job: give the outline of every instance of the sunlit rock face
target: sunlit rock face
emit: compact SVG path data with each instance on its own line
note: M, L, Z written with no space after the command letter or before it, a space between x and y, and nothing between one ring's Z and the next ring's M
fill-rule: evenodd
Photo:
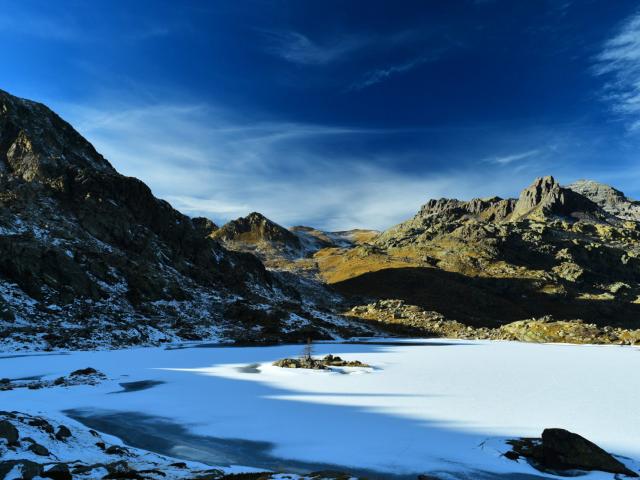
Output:
M475 327L498 327L507 323L552 315L558 320L583 320L597 324L636 329L640 306L640 224L632 218L637 204L612 188L591 181L564 187L552 176L536 178L516 199L482 198L465 201L454 199L429 200L414 217L381 233L368 244L346 251L330 252L318 258L321 274L342 293L354 297L368 295L368 299L396 299Z

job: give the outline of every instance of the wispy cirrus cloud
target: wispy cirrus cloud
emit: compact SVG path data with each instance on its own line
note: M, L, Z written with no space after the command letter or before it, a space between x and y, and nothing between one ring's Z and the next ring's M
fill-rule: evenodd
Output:
M361 90L383 82L392 77L408 73L426 63L436 61L456 43L449 40L436 39L438 32L432 29L408 29L383 34L373 33L353 33L328 36L319 41L313 40L308 36L296 31L261 31L264 39L264 51L288 62L302 66L329 66L347 61L362 65L362 73L358 79L347 84L345 92ZM371 58L382 53L395 55L406 60L379 66L371 67Z
M351 53L364 47L368 42L364 36L350 35L336 37L322 43L312 40L304 34L294 31L262 31L266 41L265 50L271 54L289 62L304 65L324 65L345 59Z
M192 216L204 215L220 223L258 210L283 225L309 224L321 228L337 230L359 227L384 229L413 215L428 199L442 196L464 198L494 194L511 194L504 186L513 185L514 190L528 184L534 175L529 171L516 172L490 167L483 169L461 166L451 169L432 169L417 172L400 167L407 157L427 154L419 148L409 151L378 152L370 150L357 152L350 148L338 148L329 155L320 145L352 145L374 141L382 135L423 136L425 132L410 130L381 130L278 121L252 121L227 110L204 104L161 103L139 104L114 101L89 108L66 104L58 105L57 109L111 161L122 174L138 177L147 183L156 195L169 201L175 207Z
M428 62L436 60L438 58L437 54L432 56L423 56L398 64L372 70L368 72L359 80L353 83L348 89L349 91L361 90L382 82L391 77L403 74L415 69Z
M491 157L484 160L485 162L500 165L507 165L537 156L541 151L536 149L514 154L499 156Z
M613 37L605 42L601 51L597 57L593 72L597 75L607 79L603 94L603 99L608 102L614 112L628 120L630 130L640 130L640 12L637 12L622 23Z

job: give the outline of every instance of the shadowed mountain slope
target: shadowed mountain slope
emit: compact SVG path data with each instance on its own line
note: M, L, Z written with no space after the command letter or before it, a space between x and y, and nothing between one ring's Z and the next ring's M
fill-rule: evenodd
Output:
M325 336L332 326L324 320L304 316L299 293L276 279L254 255L229 251L212 238L217 232L216 225L205 219L191 219L175 210L166 202L155 198L149 188L140 180L121 175L72 127L44 105L14 97L0 90L0 334L6 342L28 343L33 347L116 345L164 341L175 339L220 338L248 340L285 338L299 330L308 335L310 330ZM269 335L261 335L262 328L269 328Z

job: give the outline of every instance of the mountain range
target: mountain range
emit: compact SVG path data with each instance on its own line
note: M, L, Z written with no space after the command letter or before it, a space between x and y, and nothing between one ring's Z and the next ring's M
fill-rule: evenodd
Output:
M457 325L453 335L465 331L477 336L512 323L543 318L545 322L587 323L597 329L596 337L622 341L620 331L637 330L640 311L640 203L607 185L588 180L562 186L551 176L538 178L515 199L429 200L413 218L382 232L367 230L328 232L306 226L285 228L255 212L219 227L207 218L189 218L156 197L142 181L119 174L79 133L46 106L0 92L0 339L16 348L84 348L206 339L245 342L303 341L307 338L331 338L388 333L410 325L416 334L434 334L432 319ZM428 328L415 328L418 316Z

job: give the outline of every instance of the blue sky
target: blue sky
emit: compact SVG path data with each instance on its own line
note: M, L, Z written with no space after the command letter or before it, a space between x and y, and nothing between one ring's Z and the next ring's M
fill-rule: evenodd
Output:
M76 127L123 173L147 181L155 193L189 215L205 215L219 223L256 210L285 225L308 224L327 229L362 227L385 228L411 216L431 197L514 196L537 176L552 174L564 183L585 177L613 184L632 197L640 198L640 6L634 1L587 0L313 1L238 0L228 1L0 1L0 43L3 55L0 89L48 104Z

